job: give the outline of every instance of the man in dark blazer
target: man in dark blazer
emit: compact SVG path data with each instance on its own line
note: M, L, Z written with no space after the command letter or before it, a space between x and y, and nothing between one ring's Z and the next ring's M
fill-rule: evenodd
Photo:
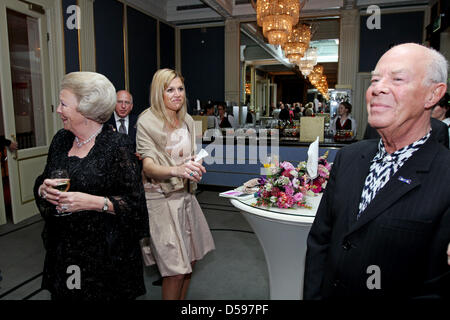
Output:
M399 299L408 298L449 298L450 282L450 268L446 252L450 241L450 151L430 137L430 110L445 93L447 76L447 62L440 53L416 44L403 44L392 48L382 56L372 74L371 84L366 93L368 123L380 133L381 140L364 140L341 149L336 156L331 172L329 181L308 237L305 267L304 299L344 299L385 298Z
M132 96L128 91L124 90L117 91L117 101L115 110L111 117L107 122L107 124L112 125L114 129L120 133L127 134L132 140L135 145L136 143L136 129L137 117L136 115L130 114L133 108L133 100Z

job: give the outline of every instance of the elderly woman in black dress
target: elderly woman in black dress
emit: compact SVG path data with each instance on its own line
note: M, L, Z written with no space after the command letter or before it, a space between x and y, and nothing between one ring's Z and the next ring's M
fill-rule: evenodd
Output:
M36 202L46 224L42 235L46 252L42 288L50 291L53 299L76 300L104 300L133 299L145 293L142 258L139 240L148 236L148 217L138 160L134 154L133 143L126 135L119 134L109 127L103 125L110 117L116 105L116 95L114 87L106 77L97 73L89 72L73 72L63 77L60 94L60 103L57 110L65 127L57 132L50 145L46 167L42 175L37 178L34 189ZM66 177L53 178L54 170L66 170L71 185L66 193L55 189Z

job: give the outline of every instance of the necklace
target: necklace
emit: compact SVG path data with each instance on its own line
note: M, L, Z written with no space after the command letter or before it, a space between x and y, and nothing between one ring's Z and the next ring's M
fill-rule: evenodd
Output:
M80 148L84 145L88 143L100 133L103 127L103 124L97 131L92 134L89 138L84 141L79 142L81 141L79 139L76 135L75 137L75 141L77 145L78 148Z

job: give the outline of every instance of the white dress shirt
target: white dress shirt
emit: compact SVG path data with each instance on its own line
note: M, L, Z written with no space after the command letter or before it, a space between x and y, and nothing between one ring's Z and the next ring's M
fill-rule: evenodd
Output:
M129 127L129 115L128 115L124 118L119 117L115 111L114 112L115 122L116 124L117 132L119 132L119 129L121 125L120 119L125 119L124 124L126 131L127 135L129 131L128 129Z

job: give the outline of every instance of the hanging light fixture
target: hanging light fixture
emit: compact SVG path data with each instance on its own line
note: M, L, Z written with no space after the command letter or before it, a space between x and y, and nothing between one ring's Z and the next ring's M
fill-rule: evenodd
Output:
M292 30L292 27L298 23L301 8L307 0L302 0L302 5L300 0L257 0L256 6L257 20L258 25L263 28L263 34L271 45L282 45L287 41L288 37Z
M308 49L305 53L303 57L299 62L298 66L300 70L305 77L306 78L312 71L314 67L317 63L317 48L312 47Z
M304 24L300 24L296 27L295 27L289 35L287 41L283 46L284 51L285 55L289 60L292 64L298 64L300 60L304 55L306 51L309 46L309 44L311 37L311 26Z
M311 84L316 87L316 86L319 82L323 73L323 66L321 65L316 65L308 76L308 78Z

